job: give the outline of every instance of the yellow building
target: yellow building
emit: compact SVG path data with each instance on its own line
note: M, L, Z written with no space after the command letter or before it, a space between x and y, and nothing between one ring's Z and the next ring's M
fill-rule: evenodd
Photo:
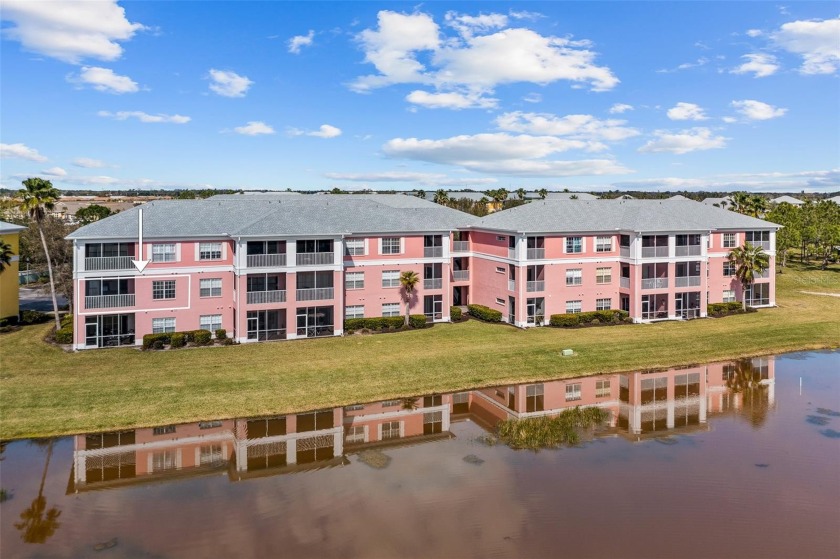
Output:
M0 272L0 319L16 317L19 312L19 235L26 227L0 221L0 241L11 246L12 256L10 265Z

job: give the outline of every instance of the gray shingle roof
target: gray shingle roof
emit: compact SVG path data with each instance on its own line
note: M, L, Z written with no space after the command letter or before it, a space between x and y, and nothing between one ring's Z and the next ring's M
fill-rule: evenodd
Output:
M14 224L3 221L0 221L0 233L9 233L18 232L27 229L27 227Z
M471 228L530 233L594 232L625 231L645 232L670 231L704 231L720 229L746 229L779 228L775 224L720 208L689 200L562 200L554 201L544 200L531 203L491 214L475 222Z
M414 197L398 195L339 195L303 196L253 195L240 198L214 197L204 200L163 200L150 202L142 206L144 237L149 238L268 236L326 236L362 233L402 233L430 231L449 231L469 226L476 218L468 214ZM68 239L84 239L131 238L138 234L138 207L98 221L79 229L69 235Z

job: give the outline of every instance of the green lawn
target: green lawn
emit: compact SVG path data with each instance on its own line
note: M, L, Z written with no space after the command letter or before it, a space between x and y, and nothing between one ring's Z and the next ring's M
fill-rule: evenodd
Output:
M398 397L500 384L683 365L797 350L840 347L840 297L805 295L801 291L840 293L840 265L828 270L789 268L777 279L777 308L728 318L570 330L538 328L525 331L502 325L489 325L472 320L461 324L440 324L428 329L392 334L154 352L119 349L67 353L42 341L50 326L34 326L0 336L0 439L46 436L223 418L277 414ZM560 357L562 348L573 348L576 356Z

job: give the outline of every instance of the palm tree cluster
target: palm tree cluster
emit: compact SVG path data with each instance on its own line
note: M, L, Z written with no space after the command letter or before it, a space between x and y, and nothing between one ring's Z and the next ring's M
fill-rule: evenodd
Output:
M728 209L749 216L758 218L764 216L768 208L767 200L762 196L754 194L749 194L745 192L735 192L731 198L731 203L728 204Z
M747 306L747 298L746 294L752 284L754 283L755 277L763 273L769 266L769 257L760 246L756 246L747 242L741 247L736 247L732 249L728 255L728 260L736 265L736 277L741 283L743 287L743 307L746 312Z
M827 266L830 259L835 256L840 246L840 205L830 201L825 200L817 202L809 201L800 206L784 203L775 205L763 218L784 227L776 232L776 249L781 261L781 267L786 266L788 250L795 248L800 248L800 258L803 263L813 255L819 259L824 270Z

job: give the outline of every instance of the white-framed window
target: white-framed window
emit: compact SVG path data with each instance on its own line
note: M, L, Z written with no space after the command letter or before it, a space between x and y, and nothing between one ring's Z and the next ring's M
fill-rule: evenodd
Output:
M384 270L382 273L382 288L389 288L400 287L400 270Z
M566 285L582 285L582 269L567 269L566 272Z
M176 249L176 243L167 243L163 244L152 244L152 262L174 262L177 260Z
M382 305L382 317L389 317L400 316L400 303L386 303Z
M736 273L737 267L735 263L726 260L723 264L723 276L734 276Z
M503 267L495 267L496 273L504 274L505 272L505 268Z
M496 304L503 306L505 305L505 303L504 299L500 298L496 298Z
M735 290L724 290L723 293L723 297L722 301L725 303L736 302L735 294Z
M583 252L583 238L578 236L574 237L566 237L565 248L565 253L579 253Z
M364 305L350 305L345 307L345 318L348 319L360 318L364 318Z
M596 239L596 252L612 252L612 236L597 236Z
M200 298L215 297L222 297L222 278L209 278L200 280Z
M596 269L596 284L609 284L612 280L611 276L612 268L610 267L600 267Z
M723 233L723 248L736 248L736 233Z
M199 260L222 260L222 242L209 242L207 243L199 243Z
M566 301L566 314L573 313L582 313L582 302L578 300L579 301Z
M345 438L346 443L350 444L355 443L361 443L366 442L366 430L365 426L359 426L352 426L348 427Z
M174 299L176 295L175 292L175 280L161 280L152 282L153 300L159 300Z
M400 438L400 434L401 430L399 421L390 421L381 423L381 435L380 440L396 439Z
M505 236L499 235L495 238L500 242L503 242L507 240L507 237Z
M347 272L345 275L345 287L349 290L360 289L364 289L364 272Z
M167 333L176 331L176 322L174 317L168 317L164 318L152 318L152 333L156 334L159 333Z
M565 397L566 401L570 401L579 400L582 398L581 391L581 383L575 383L571 384L567 384L565 387Z
M388 407L394 407L402 404L402 400L388 400L386 401L381 402L381 407L385 408Z
M610 396L610 380L597 380L596 383L596 392L595 396L598 398L606 397Z
M596 300L596 310L610 310L612 306L612 302L611 298L600 298Z
M352 256L361 256L365 255L365 240L362 238L357 238L353 239L345 239L345 254Z
M199 328L213 332L222 328L222 315L200 315L200 324Z
M383 237L381 240L381 254L401 254L401 239L398 237Z

